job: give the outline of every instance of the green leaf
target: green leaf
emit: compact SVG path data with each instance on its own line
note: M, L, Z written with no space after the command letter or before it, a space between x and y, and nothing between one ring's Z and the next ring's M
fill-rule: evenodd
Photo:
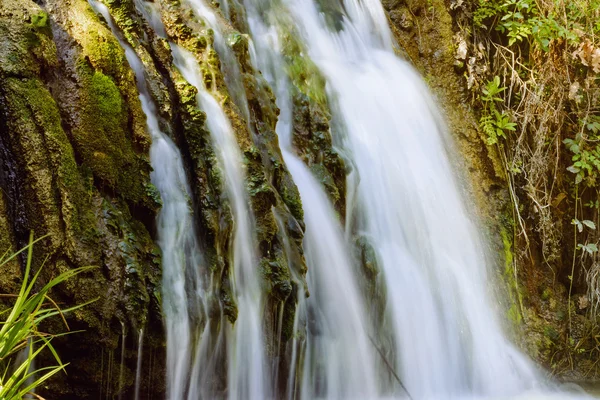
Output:
M598 251L598 248L596 244L595 243L591 243L587 245L586 248L589 253L592 254Z
M596 226L594 222L590 220L583 220L582 223L591 229L594 230L596 229Z

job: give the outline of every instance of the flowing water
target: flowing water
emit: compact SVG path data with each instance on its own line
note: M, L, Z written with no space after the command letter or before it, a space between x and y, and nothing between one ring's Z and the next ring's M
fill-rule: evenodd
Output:
M388 311L392 318L396 348L395 366L409 392L417 398L466 395L509 395L519 393L534 386L538 380L535 371L504 337L488 300L485 256L476 230L466 212L447 152L445 132L425 86L409 65L395 56L385 14L378 1L348 0L343 4L346 14L339 32L329 27L319 13L317 4L310 0L295 0L287 2L312 58L326 78L333 111L340 130L335 133L338 144L348 153L357 174L357 204L355 211L358 229L365 232L374 247L388 287Z
M205 0L186 0L192 8L197 16L207 23L214 33L214 47L221 61L221 68L229 93L245 119L249 121L250 118L243 80L241 76L239 64L233 51L227 42L230 40L235 40L235 34L228 38L222 29L223 24L221 19L215 11L207 4ZM224 4L228 3L225 0Z
M180 153L173 141L160 129L157 110L150 97L143 64L133 49L123 38L112 20L108 10L102 3L90 0L90 4L103 16L123 47L128 62L135 74L141 102L147 121L147 126L152 138L150 153L150 159L153 170L151 180L160 193L163 204L157 218L158 243L162 252L163 273L162 302L165 323L167 343L167 391L169 399L184 399L190 377L191 351L194 347L193 338L200 336L199 327L190 322L201 320L203 314L202 285L199 271L202 261L194 226L190 200L191 192L186 177Z
M306 225L304 246L308 268L307 280L310 298L300 291L294 331L304 326L307 339L293 338L290 375L287 398L365 399L386 398L439 399L507 399L564 398L563 393L544 397L540 393L549 389L533 366L504 336L489 293L485 251L475 225L470 219L451 161L452 144L425 85L409 64L393 55L394 44L380 0L340 0L337 15L325 17L321 11L323 0L243 0L255 48L252 61L274 88L280 113L277 129L284 159L301 193ZM206 295L199 271L202 263L191 210L190 192L179 152L172 140L160 130L156 108L149 95L143 64L112 23L106 6L89 0L115 32L136 75L140 98L153 141L151 150L152 180L162 195L163 205L157 220L158 242L163 253L163 303L167 340L167 396L169 400L216 398L208 379L215 367L208 332L212 331L204 312ZM205 87L197 60L188 52L171 43L174 62L186 80L198 89L198 107L207 113L207 124L224 178L224 187L236 226L231 251L234 288L239 314L234 326L225 322L228 375L227 397L231 399L268 399L276 396L264 352L263 327L264 302L258 270L253 218L245 188L243 161L231 124L214 94ZM294 152L291 139L293 107L281 36L292 29L327 82L327 95L333 117L332 132L336 145L345 156L350 172L346 235L322 187ZM348 240L356 233L368 239L375 251L387 293L385 334L377 336L367 311L371 306L360 290L360 278ZM219 15L202 0L189 0L197 16L206 20L215 32L215 47L222 60L226 82L242 113L248 117L239 69L220 28ZM136 0L137 5L159 35L166 36L155 5ZM391 372L398 373L401 384L389 378ZM288 14L285 26L275 14ZM229 15L229 1L224 1L225 17ZM384 368L380 348L386 350ZM390 337L381 348L380 337Z
M140 396L141 380L142 365L143 357L143 349L144 331L142 327L138 333L138 344L137 353L136 372L135 383L134 396L134 400L139 400Z
M310 399L318 397L329 398L373 398L377 396L374 356L366 325L365 307L361 298L347 243L333 209L323 189L306 166L293 152L291 135L292 107L287 76L279 53L280 45L277 30L265 24L260 14L261 4L255 2L247 5L250 26L256 41L256 63L276 92L277 102L280 112L277 130L284 159L301 195L306 226L304 248L308 267L307 282L311 296L307 298L300 294L298 317L309 331L305 353L292 356L292 369L300 356L303 360L302 382L289 382L292 387L287 391L290 397L296 396L298 386L301 398Z
M355 221L357 230L369 238L385 275L388 296L387 313L391 320L395 348L394 367L412 397L434 399L477 396L514 396L541 386L541 378L529 361L514 348L504 336L489 299L486 259L478 233L467 213L448 154L451 149L443 124L422 80L408 64L394 55L392 36L379 0L347 0L339 4L344 15L334 24L320 12L320 5L314 0L281 0L282 5L268 0L245 0L254 41L257 45L258 65L275 88L285 81L282 63L274 52L281 51L278 41L281 36L275 14L290 12L308 53L326 79L329 99L335 123L334 138L341 151L348 155L348 163L355 169L349 187L356 187L356 205L349 204L350 220ZM312 202L307 203L307 178L288 156L286 161L302 194L307 218L307 259L311 259L310 221ZM354 390L355 380L351 378L344 382L347 387L319 393L326 398L349 398L344 389ZM335 368L339 349L329 343L325 365ZM285 89L277 91L279 106L283 109L279 124L286 124ZM345 364L337 367L340 373L351 377L357 365ZM309 285L328 285L327 290L334 291L330 279L318 282L309 278ZM360 384L367 393L371 381L367 372ZM396 389L391 393L382 385L379 395L404 395ZM343 290L346 300L358 295L353 291ZM310 270L309 275L320 269L318 263ZM351 349L358 354L362 348L360 344Z
M200 254L192 222L190 194L179 151L169 138L159 130L157 111L149 96L143 65L133 50L122 38L114 24L106 7L100 3L91 3L106 19L125 50L128 62L135 72L143 108L153 140L151 158L153 169L152 180L161 193L163 207L158 217L159 243L163 252L163 306L167 331L167 395L169 399L187 399L209 398L215 395L210 385L212 371L206 368L214 365L213 349L208 348L210 327L201 323L204 312L205 296L199 274ZM207 122L214 148L225 176L225 184L234 219L235 231L231 253L235 293L238 307L238 316L234 329L230 325L227 332L228 366L228 398L233 399L263 399L269 397L269 385L263 352L262 311L262 299L253 232L253 220L245 188L242 156L231 125L217 99L205 88L198 62L191 53L171 43L174 63L186 80L198 90L197 100L199 108L206 112ZM138 8L158 34L163 36L165 32L154 5L137 1ZM214 18L200 2L196 11Z
M258 260L255 253L255 239L253 235L253 221L245 188L242 156L230 123L220 105L204 86L203 77L197 61L192 54L174 44L171 44L175 64L189 83L198 89L198 105L207 114L207 125L211 133L214 148L220 160L222 168L225 172L225 183L234 216L235 230L233 250L234 290L237 299L238 315L233 332L229 332L228 349L230 355L228 359L228 398L233 399L251 398L255 399L268 398L268 380L265 363L263 346L262 313L263 308L259 273L257 268Z

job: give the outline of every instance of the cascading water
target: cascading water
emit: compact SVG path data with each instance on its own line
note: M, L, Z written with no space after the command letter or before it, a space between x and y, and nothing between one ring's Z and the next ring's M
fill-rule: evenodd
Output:
M434 399L518 396L540 385L540 377L527 360L504 337L487 294L486 260L478 234L466 211L448 155L451 146L426 87L409 65L393 55L393 41L379 0L340 0L341 17L333 27L319 10L320 0L243 0L257 51L252 60L275 89L280 112L277 129L284 159L302 195L306 226L304 246L309 270L307 280L311 296L306 298L300 289L295 327L306 326L306 346L297 345L295 336L290 368L291 372L287 398L370 399L385 397L407 398L408 394L385 378L369 323L349 248L327 195L293 151L291 137L292 106L285 62L281 54L278 26L266 16L273 6L290 14L302 41L327 81L328 95L335 124L334 137L352 165L356 202L349 202L347 222L370 240L386 279L388 299L386 315L390 322L394 351L388 367L399 374L412 399ZM150 97L142 62L116 29L105 6L90 0L95 9L103 15L117 36L136 75L142 106L153 141L151 150L152 178L164 202L157 221L158 241L163 253L163 303L167 340L167 395L169 400L218 398L207 381L214 368L208 337L211 330L205 316L205 291L200 276L201 259L190 207L190 192L178 147L160 130L156 108ZM265 358L262 321L264 307L253 231L253 218L245 190L243 162L231 125L216 98L205 87L197 60L188 52L171 43L175 66L198 91L198 106L206 112L213 146L221 167L235 225L231 254L234 288L239 314L234 327L226 322L228 377L227 396L231 399L267 399L275 396ZM237 65L225 66L228 86L239 104L246 102ZM139 0L135 2L158 35L166 36L155 6ZM206 19L216 32L219 23L212 9L200 0L189 0L198 16ZM224 63L237 62L225 45L223 34L218 30L215 42ZM237 104L248 117L247 106Z
M135 383L134 396L134 400L139 400L141 383L142 362L143 358L143 349L144 331L142 327L138 333L138 344L137 355L136 372Z
M484 255L476 232L466 213L448 158L444 135L432 101L428 97L426 88L407 63L394 56L386 18L379 1L346 0L343 4L344 16L339 31L329 26L313 0L283 1L292 14L311 57L326 78L334 117L342 131L334 132L337 142L349 154L358 176L356 217L358 229L366 234L374 246L388 286L388 312L394 322L394 337L397 347L395 365L410 393L417 398L436 398L470 394L499 395L519 393L537 383L536 374L526 361L503 336L487 299Z
M227 395L229 399L264 399L269 397L269 381L264 356L262 321L263 300L260 285L260 277L257 269L258 261L255 253L256 243L253 233L254 222L245 188L242 156L229 120L215 97L206 89L198 63L192 54L175 44L170 42L174 63L187 81L198 90L197 99L199 108L206 112L208 128L211 134L212 143L225 177L225 187L234 218L235 230L231 251L234 291L237 301L238 317L233 328L230 324L227 329L228 375L228 390ZM210 383L215 365L214 350L209 348L211 327L209 321L201 332L188 341L177 343L167 347L167 354L182 361L183 367L176 373L168 373L168 386L174 389L168 391L168 399L187 399L212 398L216 396ZM165 29L161 22L155 5L141 0L136 0L137 7L151 25L155 32L164 37ZM194 1L198 15L215 24L215 16L203 3ZM181 352L191 353L194 348L196 353L191 361L189 354L185 356ZM222 36L218 36L217 41L224 45ZM216 343L218 348L222 340L220 336ZM166 318L168 325L170 316Z
M328 95L338 130L334 133L337 144L349 155L357 179L348 186L356 188L357 206L349 209L358 229L370 239L385 275L388 295L388 316L393 322L393 336L396 346L395 367L413 398L454 398L458 396L497 396L516 395L541 385L538 373L504 336L488 299L485 255L478 234L465 209L448 155L450 145L434 103L429 97L426 87L408 63L394 56L392 38L379 0L346 0L339 3L345 14L335 27L329 25L315 0L282 0L283 5L291 12L311 57L327 80ZM285 123L287 95L279 82L285 81L282 65L272 53L277 50L277 27L268 27L268 11L275 3L268 0L245 0L252 34L257 47L260 68L278 90L278 103L283 110L279 124ZM304 178L287 152L286 161L305 200ZM338 352L334 345L324 350L330 358ZM310 230L310 210L307 215L307 238ZM380 395L389 391L382 386ZM404 395L396 389L392 395ZM352 368L347 365L342 369L346 372Z
M238 63L234 53L227 43L228 39L222 30L222 23L221 19L215 11L207 4L205 0L186 0L190 5L197 16L205 21L212 30L214 35L214 41L213 43L215 50L218 54L221 61L221 68L228 91L235 103L242 113L247 122L250 118L245 90ZM225 11L228 15L228 7L226 6ZM229 4L225 0L224 5Z
M253 219L245 189L242 157L232 127L223 110L215 98L206 90L198 63L192 54L173 44L172 49L175 64L182 73L185 79L198 89L198 106L206 112L208 125L216 152L225 172L225 184L232 207L235 225L235 232L232 252L233 258L234 284L238 307L238 315L233 332L229 332L228 345L229 356L228 361L228 398L233 399L259 399L268 398L269 381L266 372L263 346L262 313L263 306L253 231Z
M354 275L348 247L344 240L342 230L324 191L301 160L293 153L291 136L292 107L287 77L278 51L279 43L277 30L263 23L259 2L249 2L247 9L249 22L253 35L260 39L256 46L256 63L276 92L277 102L280 112L277 130L284 160L299 189L303 205L306 226L304 246L308 266L307 281L311 295L308 299L300 292L298 317L308 326L307 346L303 355L302 382L291 381L288 396L295 398L297 394L294 388L299 387L301 399L322 398L335 399L358 398L375 398L377 394L373 348L368 337L364 307ZM292 368L296 368L297 354L292 360Z
M153 171L150 178L160 193L163 204L157 218L158 243L162 251L163 273L162 302L165 319L167 346L167 394L169 399L184 399L186 388L190 383L190 367L194 362L191 358L190 350L194 344L192 339L202 335L198 326L190 322L202 320L204 309L202 297L202 283L199 273L202 262L191 211L190 197L191 191L188 185L180 153L173 141L160 129L156 107L150 96L144 72L144 65L133 49L122 37L114 23L106 6L94 0L90 0L91 6L104 17L123 48L128 62L135 74L143 111L146 116L147 126L152 138L150 153L150 159Z

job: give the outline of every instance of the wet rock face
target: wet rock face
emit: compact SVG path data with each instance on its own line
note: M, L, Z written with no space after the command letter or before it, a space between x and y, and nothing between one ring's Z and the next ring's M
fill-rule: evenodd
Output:
M246 189L254 219L259 260L256 271L262 278L265 300L264 326L266 355L270 362L279 354L283 354L291 336L297 301L293 287L305 287L304 277L306 270L302 247L302 210L299 194L283 161L275 129L278 112L272 92L261 76L252 69L249 59L247 38L224 19L220 19L224 36L234 55L239 75L234 75L233 68L222 63L214 49L214 35L184 3L162 0L163 21L168 35L174 42L192 52L196 57L204 74L206 87L213 92L221 104L234 130L243 158L246 175ZM238 311L231 290L232 263L229 256L233 238L233 220L224 191L222 176L217 166L217 160L211 147L210 137L199 116L195 117L195 91L176 74L170 73L178 99L184 111L181 115L183 142L192 160L190 171L196 178L195 194L200 213L200 230L205 233L204 240L207 252L212 255L210 268L217 296L229 322L235 323ZM282 356L280 380L285 381L286 361ZM225 387L224 376L220 376L216 387ZM243 20L232 18L236 26L245 27ZM294 281L292 276L298 277L299 281ZM213 318L221 318L216 313Z
M128 342L142 326L153 326L154 335L159 338L162 331L159 310L160 256L150 234L159 202L149 178L148 148L149 142L132 74L127 68L120 47L84 1L46 1L41 7L33 1L7 0L0 3L0 115L0 150L3 166L0 172L1 199L0 218L2 251L20 248L24 245L31 230L38 236L49 235L35 247L36 269L47 256L41 279L45 281L67 269L90 265L98 266L94 270L62 285L52 296L65 307L98 299L92 305L69 315L68 321L71 329L82 329L86 332L55 341L64 361L72 364L68 375L57 378L47 389L60 398L97 398L99 391L116 392L119 385L101 373L101 365L120 344L122 332L126 332ZM20 268L16 265L1 273L0 291L14 294ZM135 360L128 354L123 368L125 376L130 377ZM57 323L48 327L49 331L63 331L64 327ZM161 351L160 339L153 339L154 352Z
M47 236L36 248L37 266L48 256L41 279L46 280L66 269L95 264L98 268L62 285L53 296L66 306L97 300L67 317L71 328L85 331L56 341L64 362L70 362L69 375L56 378L42 393L48 397L82 399L133 393L139 331L145 329L141 392L160 399L164 392L164 342L160 301L161 259L155 240L155 219L162 202L150 179L149 149L151 144L134 77L116 37L85 0L4 0L0 4L0 225L0 250L23 247L30 231ZM228 90L229 77L213 47L213 33L179 1L161 0L162 16L169 39L195 53L205 74L205 83L219 97L234 128L244 159L250 204L255 217L258 252L257 272L262 276L265 295L265 339L268 358L283 353L293 333L297 288L305 286L306 267L302 250L303 216L300 195L283 161L275 131L278 111L270 87L250 66L247 39L225 19L221 21L240 68L242 91L249 106L244 110ZM221 318L219 310L234 324L238 311L231 290L230 252L234 228L232 216L203 112L197 108L194 90L173 66L168 41L154 33L132 0L105 0L118 28L145 65L150 91L159 111L161 127L180 147L192 189L197 228L216 299L208 318ZM343 207L343 167L331 150L327 118L302 101L303 122L297 126L307 147L306 161L322 178L334 200ZM17 261L0 273L0 292L16 292L21 267ZM232 25L246 30L243 12L239 7L231 12ZM48 331L64 329L59 323L48 325ZM217 385L224 385L225 371ZM279 377L285 382L285 370Z
M294 107L293 124L293 144L297 153L324 187L338 214L340 221L344 222L346 201L345 195L346 191L346 171L344 162L335 149L333 144L330 127L330 116L326 104L320 104L301 92L296 91L293 100Z

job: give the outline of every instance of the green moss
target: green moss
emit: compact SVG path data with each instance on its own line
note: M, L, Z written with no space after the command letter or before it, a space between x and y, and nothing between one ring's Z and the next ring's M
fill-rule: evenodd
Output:
M222 173L218 167L217 159L210 142L210 134L205 125L206 114L197 108L197 90L178 74L175 78L175 88L179 97L177 109L182 125L184 138L193 163L193 170L196 177L197 193L198 197L196 201L200 206L202 223L213 237L218 234L223 218L220 211L228 207L228 203L221 200L223 181ZM227 220L232 219L228 215Z
M330 115L326 105L316 103L308 96L295 90L293 93L294 115L293 129L294 133L293 144L305 162L310 168L313 175L319 180L326 190L339 215L345 215L345 207L346 173L343 161L333 148L329 124Z
M340 200L340 195L339 191L331 174L325 166L321 164L314 164L309 167L313 175L326 189L333 202L336 203Z
M94 71L91 77L89 92L90 95L97 101L96 106L102 119L96 122L104 125L105 128L119 124L120 115L123 108L123 101L119 90L112 78L98 71Z
M302 221L304 217L302 203L300 195L297 187L287 172L283 177L281 184L280 193L285 204L286 204L294 218L299 221Z
M45 11L41 11L31 16L31 26L35 28L35 29L39 29L41 30L49 27L48 19L48 15Z
M42 68L55 67L58 62L56 54L56 47L52 39L52 34L47 14L32 2L28 7L24 7L20 2L11 2L5 1L0 4L0 72L8 75L33 77L37 76Z
M40 12L30 15L30 20L29 29L24 35L27 41L27 46L31 48L37 48L41 46L44 41L44 36L50 37L52 35L48 19L48 14L43 11L38 11Z
M44 137L39 139L39 143L45 146L34 151L47 152L50 166L56 178L57 187L46 190L57 190L62 193L63 217L68 228L83 241L93 242L96 235L95 228L95 218L92 212L89 196L85 196L85 187L83 178L80 173L70 141L63 130L58 107L51 95L42 82L36 79L21 80L17 79L8 79L5 84L12 102L14 123L25 124L32 120ZM32 136L26 140L38 142ZM35 158L31 153L30 157Z
M555 342L559 340L560 339L560 335L557 330L554 327L550 326L546 326L544 330L544 335L551 340Z
M125 38L134 48L137 46L138 42L143 36L140 22L138 19L134 4L132 1L120 0L104 0L104 2L109 9L112 17L119 27Z
M511 304L507 315L510 320L516 324L520 324L522 322L523 314L523 309L522 298L517 279L516 273L514 269L514 258L512 250L512 242L508 233L503 227L500 232L503 244L504 252L504 277L508 287L509 299Z
M80 36L79 41L82 47L82 54L89 62L93 68L97 69L107 75L114 76L118 76L128 69L128 65L123 51L117 40L108 29L98 23L96 29L91 29Z
M154 203L162 207L163 203L161 198L160 193L156 187L152 183L146 182L145 181L144 186L146 190L146 195L153 200Z
M327 97L325 89L325 81L319 69L307 55L307 51L298 39L297 33L293 32L280 33L284 44L283 53L286 63L286 70L294 86L302 93L306 95L313 101L318 104L323 105L327 103Z
M144 204L152 209L157 209L160 205L152 191L148 191L149 179L149 161L135 150L129 124L129 113L130 109L114 79L99 70L94 70L85 59L81 59L77 66L82 88L81 93L82 108L79 123L72 131L74 140L86 166L107 186L115 190L126 198L134 202Z
M553 290L550 288L546 288L543 292L541 296L541 299L545 301L547 301L551 299L552 296L553 298Z
M270 295L280 301L284 301L289 297L292 292L292 285L290 271L287 265L287 263L284 257L280 257L275 260L267 260L265 259L261 260L261 270L266 282L267 282Z
M223 311L231 323L234 324L237 319L238 313L237 305L233 297L230 285L228 280L225 280L224 284L221 290L221 294L220 298L223 306Z
M258 150L255 146L249 146L251 147L244 152L244 163L247 169L247 177L246 181L247 191L251 197L258 196L263 193L270 193L272 189L266 178L261 162L260 154Z

